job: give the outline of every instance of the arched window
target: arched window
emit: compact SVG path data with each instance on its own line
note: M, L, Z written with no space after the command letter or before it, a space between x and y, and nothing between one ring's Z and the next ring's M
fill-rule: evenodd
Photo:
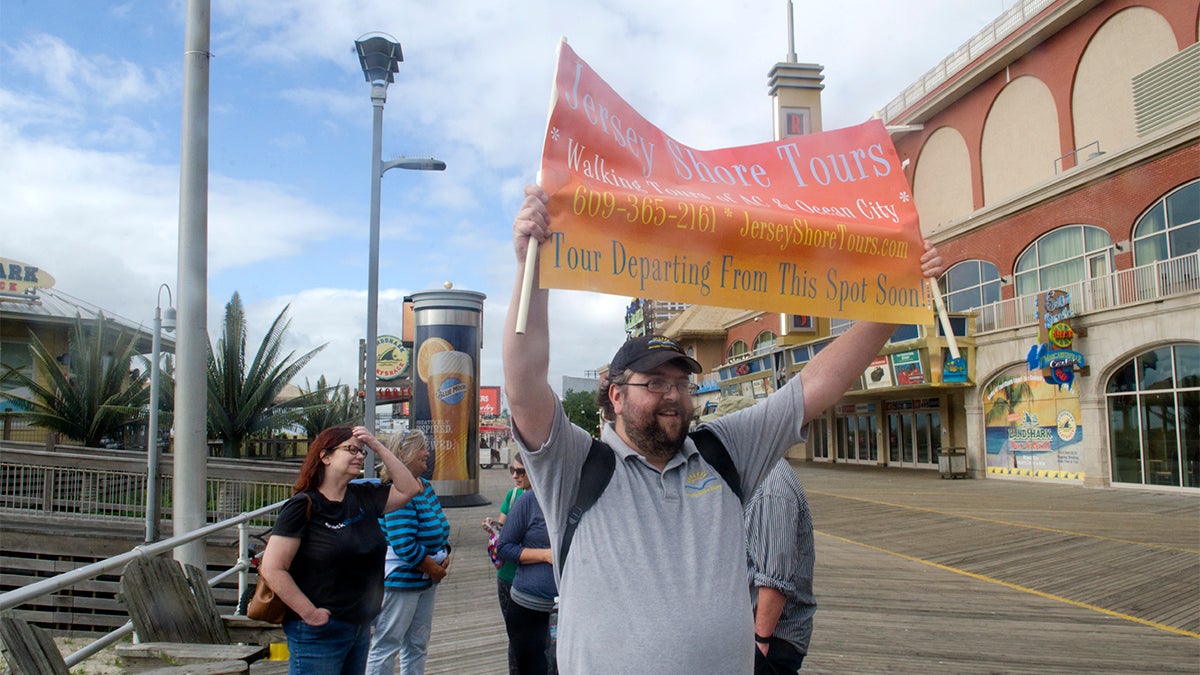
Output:
M1000 301L1000 276L995 265L989 262L980 260L967 260L953 266L940 278L940 286L945 299L947 310L953 312L962 312Z
M1109 442L1113 482L1200 488L1200 344L1179 344L1161 347L1143 353L1121 366L1109 379L1106 385Z
M1111 238L1106 231L1091 225L1068 225L1056 229L1040 237L1017 260L1015 273L1016 295L1023 296L1076 284L1088 279L1102 277L1111 273Z
M1135 267L1192 254L1200 249L1200 180L1194 180L1169 193L1153 205L1138 221L1133 230L1133 249Z
M753 351L756 353L761 353L760 350L765 351L774 345L776 341L776 335L772 332L768 330L760 333L755 338L753 346Z
M747 354L750 352L745 341L738 339L729 346L726 355L727 360L732 360Z

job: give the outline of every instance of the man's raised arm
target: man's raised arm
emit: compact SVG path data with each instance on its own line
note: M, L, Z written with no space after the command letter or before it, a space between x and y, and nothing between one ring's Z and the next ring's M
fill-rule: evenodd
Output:
M799 374L803 386L805 423L811 421L840 399L876 356L895 330L897 325L872 322L859 322L817 354ZM942 273L942 260L936 248L925 241L925 250L921 258L922 270L925 277L935 279Z
M548 290L538 288L536 275L528 307L525 334L516 334L517 316L528 247L545 241L550 235L546 193L536 184L525 187L525 197L513 224L513 236L517 265L513 294L510 302L503 339L503 353L504 385L515 431L528 449L537 449L548 440L553 423L556 398L548 382L549 348L548 323Z

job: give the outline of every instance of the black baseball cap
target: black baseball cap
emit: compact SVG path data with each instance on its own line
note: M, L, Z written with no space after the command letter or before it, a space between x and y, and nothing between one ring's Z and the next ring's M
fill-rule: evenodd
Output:
M635 372L645 372L671 361L678 360L681 366L692 373L699 374L704 370L697 361L686 354L677 343L663 336L645 336L627 340L614 356L610 364L610 373L615 376L627 370Z

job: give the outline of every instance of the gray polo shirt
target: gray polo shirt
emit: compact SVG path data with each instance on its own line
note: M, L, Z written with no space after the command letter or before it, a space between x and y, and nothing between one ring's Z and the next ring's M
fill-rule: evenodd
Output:
M582 518L573 539L566 574L554 564L561 599L558 626L558 666L562 673L752 673L754 648L752 609L746 584L747 568L742 504L698 453L690 439L661 473L625 444L609 424L604 427L601 437L619 456L612 479L599 501ZM750 495L788 447L803 440L803 399L798 376L780 391L751 408L720 418L708 425L725 444L742 478L743 494ZM521 445L525 463L543 508L554 549L559 546L566 516L576 497L582 464L592 441L586 431L570 424L559 405L548 442L534 452Z

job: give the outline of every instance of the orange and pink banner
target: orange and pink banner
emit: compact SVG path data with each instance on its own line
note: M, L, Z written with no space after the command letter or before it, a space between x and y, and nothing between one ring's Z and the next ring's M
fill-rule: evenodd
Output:
M928 323L933 320L919 262L923 247L915 205L890 138L879 120L830 132L741 147L702 151L683 145L644 119L564 43L560 43L553 99L543 150L541 181L549 196L554 235L539 248L539 274L542 287L586 290L714 306L904 323Z

